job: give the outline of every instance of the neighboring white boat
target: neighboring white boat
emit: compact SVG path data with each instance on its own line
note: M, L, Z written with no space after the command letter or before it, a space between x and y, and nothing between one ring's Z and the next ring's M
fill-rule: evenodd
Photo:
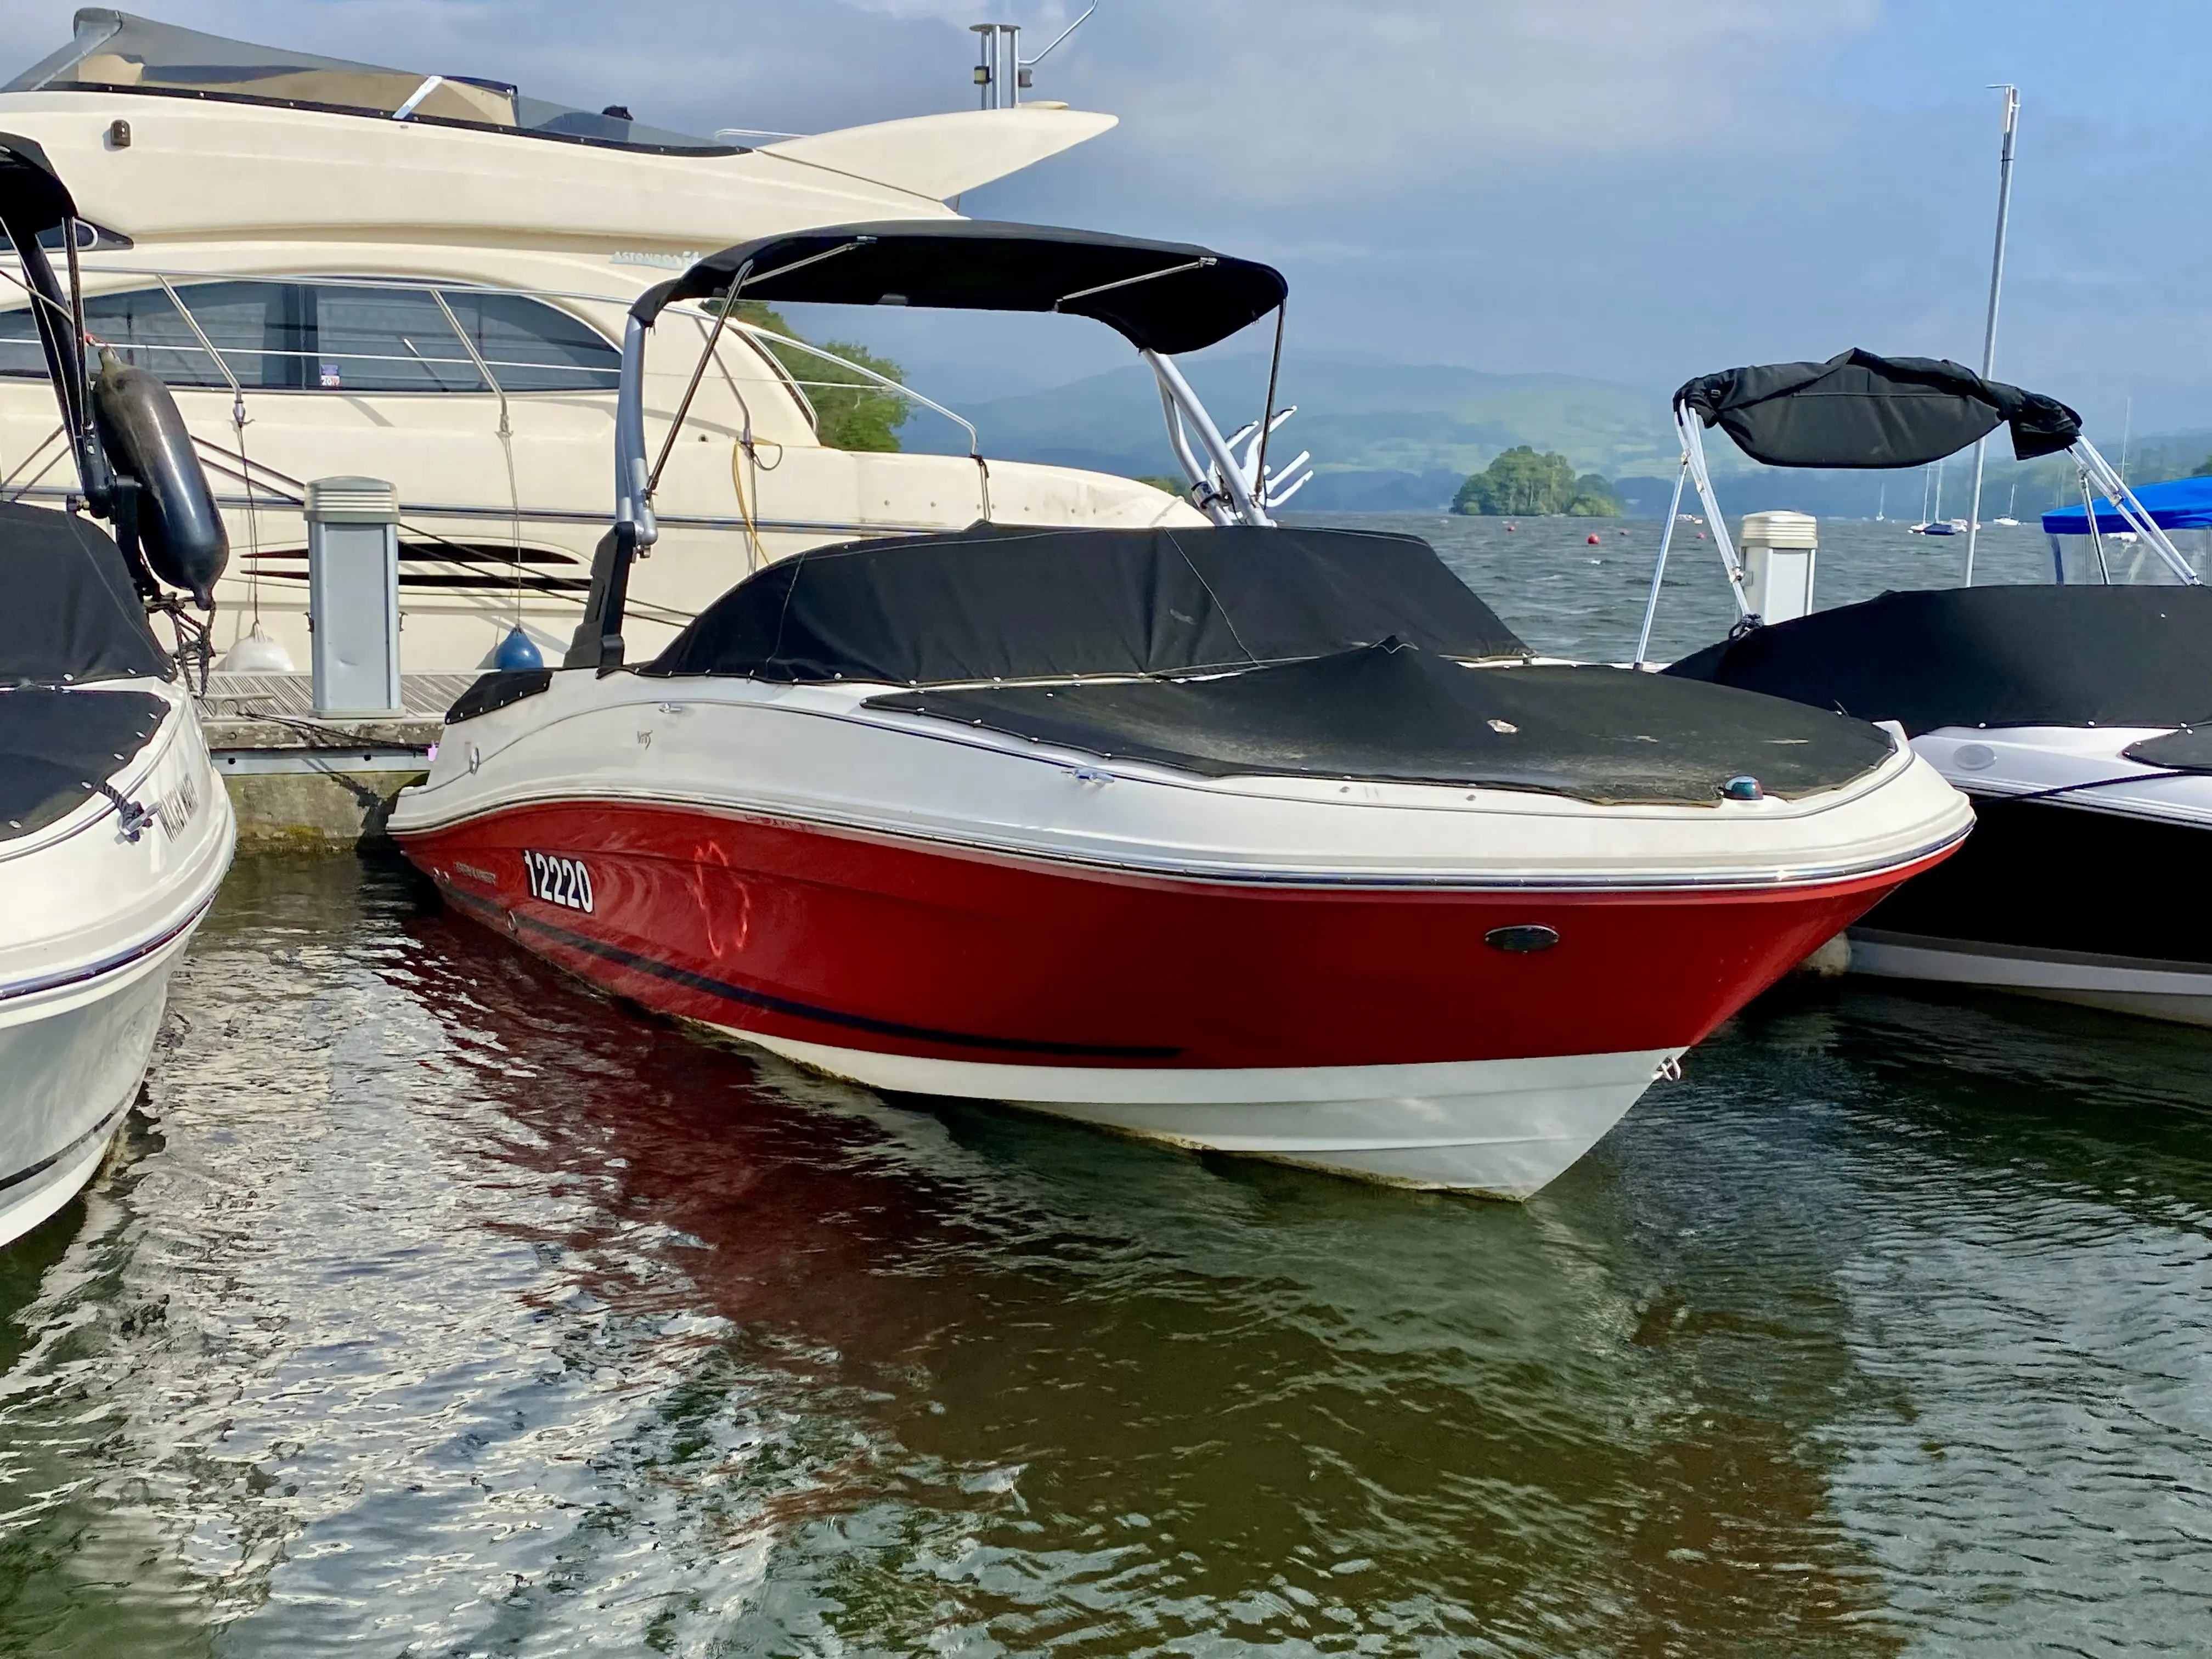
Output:
M0 125L41 142L96 228L80 252L94 336L166 379L213 475L239 559L221 586L216 646L228 650L258 620L296 666L307 665L304 486L317 477L362 474L392 480L402 497L402 666L412 672L482 666L518 622L542 651L556 652L581 614L593 544L612 511L605 478L624 308L655 282L726 239L851 221L955 220L946 200L1106 131L1113 118L1038 106L919 117L748 148L536 100L510 88L364 65L221 39L107 10L80 11L73 44L0 90ZM660 481L662 542L637 574L629 624L641 643L662 642L742 571L823 541L998 520L1132 526L1201 521L1188 505L1129 478L963 456L846 451L822 442L806 381L867 378L737 320L692 398L687 440ZM26 309L0 310L0 497L58 505L77 485L38 378L45 373ZM658 331L644 377L648 408L663 416L683 398L707 321L696 308ZM945 418L909 398L916 423Z
M562 669L487 674L454 708L428 783L401 793L390 830L458 909L617 994L875 1088L1001 1100L1128 1132L1397 1182L1526 1197L1580 1158L1688 1047L1898 883L1945 858L1970 823L1964 800L1889 733L1778 701L1611 668L1543 664L1415 538L1272 527L1275 470L1221 438L1169 356L1214 343L1281 303L1278 273L1200 248L1020 226L963 224L831 228L731 248L641 301L631 314L615 458L620 515L599 549L593 601ZM645 337L674 302L743 292L772 299L1077 313L1115 326L1154 368L1181 464L1214 522L1190 530L996 526L817 549L750 575L650 661L625 650L624 580L655 532L652 458L684 448L645 414Z
M1850 967L1873 975L2001 988L2193 1024L2212 1025L2212 938L2204 927L2212 848L2212 594L2170 539L2166 526L2212 522L2185 489L2161 519L2099 454L2066 405L1947 364L1850 352L1826 362L1753 367L1698 378L1676 394L1685 460L1711 505L1698 426L1718 423L1753 460L1797 467L1909 465L1957 453L2007 424L2020 460L2068 452L2078 469L2085 509L2046 516L2057 559L2055 583L1897 592L1806 616L1759 617L1667 672L1899 724L1918 752L1974 801L1978 825L1958 856L1886 899L1849 931ZM2079 532L2095 558L2069 562L2057 544ZM2141 538L2124 569L2105 544Z
M223 553L220 522L162 387L144 374L111 367L88 386L69 303L36 241L41 231L74 225L69 197L33 144L0 133L0 224L27 257L25 274L42 300L42 343L55 361L63 428L94 484L92 504L124 526L125 549L81 514L0 504L0 561L9 587L0 614L0 1245L18 1237L59 1209L95 1172L137 1093L161 1019L169 977L231 860L235 824L175 665L149 628L145 599L159 595L156 573L205 597Z

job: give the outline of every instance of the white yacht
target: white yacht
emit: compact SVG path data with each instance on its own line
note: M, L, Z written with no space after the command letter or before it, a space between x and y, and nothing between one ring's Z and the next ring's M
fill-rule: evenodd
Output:
M218 651L259 620L294 665L307 665L304 485L319 476L369 475L393 481L402 499L403 666L429 672L481 666L518 623L549 659L565 646L583 611L592 547L613 511L603 457L611 441L623 313L641 293L708 246L823 224L958 218L948 200L1111 128L1113 118L1039 105L914 118L751 147L652 129L620 109L572 110L484 80L377 67L225 40L106 9L81 10L72 43L0 89L0 125L37 141L68 179L87 220L77 249L92 337L167 381L210 473L239 556L219 588ZM633 585L629 623L639 645L655 649L732 581L732 532L749 566L853 536L959 528L977 520L1127 527L1203 522L1188 503L1130 479L966 456L863 452L825 444L810 377L851 387L869 377L735 318L696 387L690 374L709 319L690 305L660 331L644 374L648 411L661 417L690 397L684 445L667 458L658 492L663 538ZM0 310L0 498L58 507L80 487L52 410L28 309Z
M167 391L155 377L110 358L88 379L80 324L39 243L40 234L74 227L70 198L35 143L0 131L0 224L21 248L64 436L88 483L86 505L116 525L112 538L83 514L0 504L0 556L9 573L8 605L0 607L0 1246L21 1236L62 1207L94 1174L137 1093L162 1017L169 977L228 868L234 842L234 822L174 662L149 627L149 611L165 611L187 640L226 556L222 523Z

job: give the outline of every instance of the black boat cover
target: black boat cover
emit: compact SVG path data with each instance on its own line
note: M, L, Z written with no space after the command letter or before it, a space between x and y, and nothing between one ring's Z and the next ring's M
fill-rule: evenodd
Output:
M1759 691L1869 720L1897 720L1912 736L1944 726L2171 726L2212 722L2212 587L2071 585L1998 586L1886 593L1874 599L1760 628L1677 662L1666 673Z
M990 221L902 222L837 226L757 240L713 254L638 298L631 313L648 326L669 302L719 294L749 264L741 295L771 303L800 302L1067 313L1103 321L1139 347L1171 355L1201 349L1235 333L1282 303L1288 287L1279 272L1262 264L1223 256L1195 245L1153 241L1075 229Z
M123 556L108 534L85 517L17 504L0 502L0 684L65 684L130 676L173 677L173 665L151 631Z
M2186 727L2132 744L2121 751L2125 758L2149 766L2188 772L2212 772L2212 726L2200 728ZM2212 942L2208 942L2207 949L2212 951Z
M97 792L99 785L123 768L153 738L170 705L161 698L145 692L19 686L0 691L0 842L27 836L65 817Z
M1606 804L1716 804L1730 778L1756 776L1765 793L1791 799L1839 787L1881 765L1892 750L1888 738L1868 725L1774 700L1614 667L1536 665L1474 668L1394 640L1310 660L1203 680L940 690L883 694L866 707L919 714L1110 758L1148 762L1208 776L1258 775L1449 784L1545 793Z
M843 544L798 554L754 574L700 614L641 674L728 675L779 681L873 680L912 685L1223 672L1328 655L1395 635L1430 652L1467 659L1528 655L1528 648L1417 538L1361 531L1237 526L1139 530L1042 529L979 525L966 531Z
M1739 368L1692 380L1676 392L1674 403L1695 411L1708 428L1717 424L1751 458L1771 465L1847 469L1904 468L1933 462L1973 444L2002 422L2008 425L2015 456L2022 461L2065 450L2079 438L2081 422L2075 411L2052 398L1984 379L1954 362L1921 358L1884 358L1855 348L1827 361Z
M482 675L463 691L445 717L448 726L496 711L550 689L555 670L542 667L535 669L491 670Z

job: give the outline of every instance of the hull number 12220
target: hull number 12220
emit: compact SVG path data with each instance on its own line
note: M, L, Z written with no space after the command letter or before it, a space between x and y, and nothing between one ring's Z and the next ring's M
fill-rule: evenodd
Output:
M590 913L593 908L592 890L588 870L580 860L526 850L521 854L527 873L531 896L568 908Z

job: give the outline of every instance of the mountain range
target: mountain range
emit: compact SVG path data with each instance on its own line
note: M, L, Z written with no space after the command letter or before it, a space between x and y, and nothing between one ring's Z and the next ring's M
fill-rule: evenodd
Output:
M1563 453L1580 472L1672 472L1674 456L1663 392L1565 375L1492 374L1454 366L1402 364L1365 356L1309 355L1285 362L1276 404L1300 410L1271 440L1271 455L1284 461L1310 450L1316 477L1297 499L1300 510L1431 510L1446 506L1464 478L1516 443ZM963 406L988 454L1133 475L1171 475L1176 471L1151 371L1136 363L1050 389L991 398ZM1259 354L1192 359L1182 365L1195 390L1228 430L1258 416L1265 402L1267 360ZM902 434L908 447L938 450L959 447L943 422L921 416Z
M1271 458L1281 463L1309 450L1316 477L1297 497L1297 511L1444 511L1464 478L1516 444L1562 454L1578 471L1604 474L1632 516L1662 515L1673 489L1679 457L1668 416L1667 391L1561 374L1504 374L1448 365L1416 365L1355 354L1308 354L1285 362L1275 404L1299 410L1271 441ZM989 455L1136 476L1176 476L1152 374L1136 363L1056 386L987 395L994 382L964 365L970 399L960 404ZM1823 516L1917 519L1936 506L1936 480L1923 471L1887 472L1771 470L1750 462L1717 436L1706 448L1728 513L1787 507ZM2000 434L1989 446L1983 514L2031 516L2073 496L2072 465L2062 459L2018 465ZM1227 432L1260 415L1267 393L1267 356L1249 352L1183 360L1185 374ZM2186 473L2212 452L2212 432L2136 436L2126 474L2137 483ZM943 421L918 413L900 434L908 449L963 453L967 437ZM1966 513L1972 458L1967 453L1944 464L1940 481L1943 516ZM934 378L925 370L912 378L926 392Z

